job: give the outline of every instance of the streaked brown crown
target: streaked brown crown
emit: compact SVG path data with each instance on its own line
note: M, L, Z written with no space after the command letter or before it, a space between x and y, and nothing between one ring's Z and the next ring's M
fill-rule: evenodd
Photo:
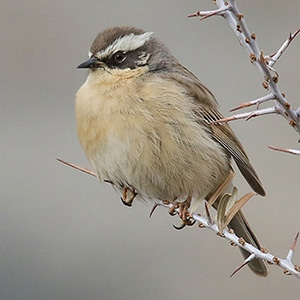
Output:
M90 65L86 64L80 66L83 67L89 66L96 69L98 65L96 60L100 61L106 64L108 68L113 68L124 69L128 68L132 69L147 65L151 71L169 68L179 63L178 62L165 45L152 36L152 32L145 31L138 28L127 26L119 26L106 29L98 34L92 45L90 50L92 62Z
M91 47L90 51L93 55L100 51L105 49L112 44L117 39L122 37L133 33L134 34L139 35L145 33L145 31L144 30L133 27L127 26L116 26L118 27L114 27L108 28L98 34L93 43Z

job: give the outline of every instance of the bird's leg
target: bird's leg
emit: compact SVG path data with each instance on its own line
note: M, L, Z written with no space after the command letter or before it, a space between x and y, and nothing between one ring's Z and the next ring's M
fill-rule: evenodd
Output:
M175 216L177 213L175 210L179 207L179 203L177 201L176 203L177 197L175 197L172 202L173 203L172 207L168 210L170 211L168 211L171 216Z
M187 221L185 220L189 219L188 212L188 210L190 206L192 198L193 197L189 196L182 202L179 202L179 216L183 221Z
M172 207L169 210L169 214L173 216L178 212L175 211L178 207L179 211L178 213L180 218L184 221L188 218L188 210L190 206L192 198L193 197L189 196L184 201L180 202L181 201L176 201L177 198L174 199Z
M127 206L131 207L134 199L137 195L137 194L134 188L124 187L123 190L123 196L121 198L122 203L126 206Z

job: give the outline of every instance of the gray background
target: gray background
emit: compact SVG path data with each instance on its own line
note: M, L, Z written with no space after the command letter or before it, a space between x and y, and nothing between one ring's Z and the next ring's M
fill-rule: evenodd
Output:
M248 61L248 57L222 19L214 18L201 22L195 19L186 19L187 15L200 9L210 9L215 7L209 0L173 1L169 0L137 1L130 0L14 1L2 0L0 12L1 65L0 76L1 93L0 128L1 147L0 166L1 189L0 204L0 299L200 299L204 298L217 299L299 299L299 280L283 275L281 269L271 266L269 278L256 278L246 267L231 279L229 275L242 261L239 251L207 230L201 230L196 227L177 232L171 226L179 220L169 217L165 209L160 208L150 220L148 216L151 206L136 202L132 209L122 206L118 194L110 187L89 176L61 165L54 158L59 157L88 168L87 162L77 140L73 107L74 95L87 76L85 71L76 69L77 65L86 59L89 46L98 32L109 26L126 24L140 27L152 31L171 48L175 56L201 79L215 94L225 115L229 115L228 110L242 102L261 96L267 93L261 88L262 76ZM232 126L244 145L263 182L268 194L265 199L256 197L247 204L245 211L263 245L279 256L285 256L296 232L300 229L299 206L299 158L266 149L268 145L299 148L297 135L281 117L267 116L249 122L237 121ZM238 4L245 15L250 29L257 34L260 47L267 53L274 53L291 32L299 28L300 0L281 1L277 0L251 1L239 0ZM299 59L300 37L291 46L276 66L280 74L280 88L295 106L299 106ZM250 190L239 174L235 180L242 194ZM300 263L300 246L295 254L294 261Z

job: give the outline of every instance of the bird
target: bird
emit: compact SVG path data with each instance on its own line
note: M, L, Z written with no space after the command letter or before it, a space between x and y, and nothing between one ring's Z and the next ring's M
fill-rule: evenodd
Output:
M78 90L75 101L75 110L78 138L92 169L100 179L110 183L123 195L122 200L125 205L131 206L134 199L167 201L173 204L173 212L180 202L181 218L188 224L186 215L187 209L194 210L204 200L208 200L233 171L232 163L234 160L241 173L255 193L264 196L265 190L242 145L227 123L217 122L224 117L219 111L219 106L214 96L207 87L203 85L195 75L179 63L168 48L152 32L130 26L117 26L106 29L98 34L91 46L88 59L79 65L78 69L89 69L87 81ZM260 244L241 211L238 211L229 225L235 233L259 249ZM255 258L247 264L256 275L266 276L268 271L264 260ZM242 249L243 256L247 257L249 253ZM214 203L216 209L219 200Z

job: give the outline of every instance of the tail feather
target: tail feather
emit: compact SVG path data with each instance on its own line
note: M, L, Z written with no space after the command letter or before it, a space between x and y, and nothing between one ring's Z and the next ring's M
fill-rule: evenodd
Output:
M229 225L229 228L232 228L237 236L239 237L243 237L243 239L247 242L260 249L261 247L255 235L249 225L245 217L242 212L243 211L239 211L232 220ZM252 259L248 264L248 265L253 272L257 275L265 277L267 276L268 272L267 266L263 259ZM241 248L240 249L242 253L242 254L245 259L250 255L247 251Z
M261 249L260 243L251 228L249 224L241 210L239 210L230 222L228 226L229 228L234 230L235 234L239 237L241 237L248 243L259 249ZM257 275L265 277L267 276L268 272L267 266L264 260L260 259L252 259L248 264L251 270ZM230 193L233 197L237 198L237 194L234 195L234 186L232 182L227 186L226 192L225 190L224 193ZM245 259L251 254L244 249L240 248L242 254ZM218 209L219 202L222 195L220 195L213 205L214 209Z

